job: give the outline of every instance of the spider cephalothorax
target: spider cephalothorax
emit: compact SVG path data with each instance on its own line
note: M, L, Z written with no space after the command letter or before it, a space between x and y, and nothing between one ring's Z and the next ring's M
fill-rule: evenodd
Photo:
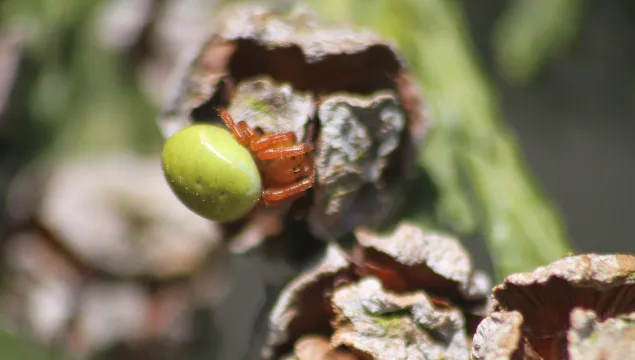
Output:
M219 110L221 117L238 142L244 146L251 152L260 173L262 188L262 195L259 202L260 206L273 206L298 198L307 190L312 187L315 181L315 170L312 153L313 145L305 143L299 143L294 133L290 132L268 133L264 134L260 131L252 129L245 121L235 122L227 110L223 108Z

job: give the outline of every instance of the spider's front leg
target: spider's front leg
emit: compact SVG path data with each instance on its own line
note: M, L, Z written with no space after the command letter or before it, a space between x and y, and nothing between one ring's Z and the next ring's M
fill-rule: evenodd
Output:
M286 187L265 189L261 198L261 203L266 206L275 206L291 200L295 200L303 195L303 192L311 188L315 182L315 173L313 172L310 176L287 186Z
M258 159L263 160L269 160L287 158L302 155L310 152L313 150L313 146L310 144L303 143L301 144L291 145L283 147L277 148L270 148L263 150L257 152Z
M269 149L278 147L279 148L284 146L282 145L291 145L295 143L297 139L294 133L290 132L283 133L272 133L264 135L258 139L251 142L250 145L251 150L257 152Z
M244 146L248 145L255 133L244 121L240 121L237 125L233 119L233 118L225 108L219 109L219 114L222 119L233 134L236 139L240 143Z

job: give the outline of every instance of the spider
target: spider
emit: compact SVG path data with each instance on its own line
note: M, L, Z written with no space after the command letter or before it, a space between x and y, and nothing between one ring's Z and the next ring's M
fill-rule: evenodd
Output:
M315 179L315 169L312 154L313 147L309 144L298 143L295 134L288 132L263 134L261 131L252 129L243 121L236 123L224 108L219 112L227 127L208 123L197 123L180 130L167 139L162 151L161 159L163 172L170 188L180 201L193 212L208 219L221 222L234 221L244 217L261 207L275 206L302 197L305 191L313 186ZM296 211L295 218L302 217Z
M245 121L235 122L226 108L219 108L219 115L239 143L249 150L255 161L261 177L262 187L262 195L257 205L267 207L281 204L302 197L304 192L313 186L315 181L315 168L312 153L313 145L305 143L298 143L295 133L289 132L276 132L263 134L261 131L252 129Z

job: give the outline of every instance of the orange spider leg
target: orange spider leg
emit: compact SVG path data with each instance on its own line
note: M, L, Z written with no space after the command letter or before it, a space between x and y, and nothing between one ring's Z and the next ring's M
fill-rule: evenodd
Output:
M264 197L261 198L259 204L260 206L267 207L277 206L282 204L291 202L300 198L305 194L302 192L300 192L293 195L284 198L284 199L273 201L268 201L264 199Z
M245 134L240 126L237 126L232 117L225 108L219 109L219 113L226 125L234 135L239 142L243 145L248 144L250 138L249 135Z
M265 189L262 196L261 201L267 206L273 205L288 201L293 198L298 197L305 191L312 187L315 181L315 174L313 173L308 177L299 182L290 185L282 188Z
M296 137L294 133L288 132L286 133L277 133L267 134L258 139L251 142L250 146L253 151L259 151L278 145L286 143L291 143L291 144L296 142Z
M263 160L268 160L286 158L295 156L302 155L309 152L313 149L312 145L308 144L299 144L295 145L282 148L277 148L262 150L257 153L258 159Z
M259 134L255 131L244 121L240 121L238 124L239 129L245 134L246 139L244 144L243 145L251 144L254 140L252 140L258 138Z

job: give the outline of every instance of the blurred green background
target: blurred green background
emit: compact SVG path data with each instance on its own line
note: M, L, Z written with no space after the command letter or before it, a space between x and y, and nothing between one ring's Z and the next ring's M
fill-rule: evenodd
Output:
M635 69L635 3L629 0L605 2L577 0L494 0L471 1L433 0L317 0L303 2L329 20L351 22L374 29L397 44L421 82L434 120L419 162L439 189L439 202L430 214L427 209L411 214L419 222L461 235L479 265L500 277L511 272L526 270L563 256L568 252L635 252L635 242L631 236L632 207L635 202ZM154 120L165 96L170 74L189 39L198 36L217 8L232 1L178 0L4 0L0 5L0 201L4 204L10 180L31 162L125 149L142 154L156 154L162 142ZM0 357L32 359L49 358L18 339L2 335ZM0 239L10 230L11 222L2 206ZM278 1L270 3L284 9L294 1Z

